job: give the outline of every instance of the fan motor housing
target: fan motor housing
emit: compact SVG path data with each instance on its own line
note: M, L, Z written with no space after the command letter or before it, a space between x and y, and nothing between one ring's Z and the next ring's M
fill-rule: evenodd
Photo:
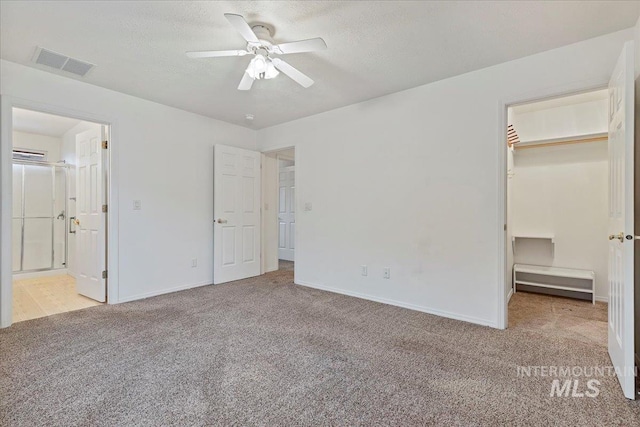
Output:
M272 37L274 33L274 27L262 23L252 24L251 28L259 40L268 42L269 44L273 44Z

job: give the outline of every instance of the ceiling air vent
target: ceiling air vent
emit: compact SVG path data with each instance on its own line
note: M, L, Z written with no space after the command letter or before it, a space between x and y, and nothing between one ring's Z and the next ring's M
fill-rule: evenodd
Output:
M93 64L78 60L52 51L44 48L38 47L36 50L33 61L38 64L64 71L79 76L84 76L95 66Z
M85 62L81 61L71 58L69 58L65 65L62 68L62 70L78 75L83 76L87 74L87 72L95 65Z

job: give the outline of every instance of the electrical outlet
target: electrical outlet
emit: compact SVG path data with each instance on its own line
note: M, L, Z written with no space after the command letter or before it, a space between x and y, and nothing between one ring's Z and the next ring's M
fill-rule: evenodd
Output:
M139 200L134 200L133 203L133 209L136 210L141 210L141 201Z
M197 266L197 259L195 258L193 259L192 260L192 268L198 267Z
M305 202L304 207L304 211L312 211L312 203L310 202Z
M390 269L391 268L387 267L383 269L383 278L386 279L390 279Z
M361 268L361 275L363 276L367 276L368 274L368 269L367 265L362 265Z

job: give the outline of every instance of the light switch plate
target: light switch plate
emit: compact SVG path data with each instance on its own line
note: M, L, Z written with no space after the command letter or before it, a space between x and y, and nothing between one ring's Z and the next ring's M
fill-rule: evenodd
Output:
M139 200L134 200L133 203L133 209L136 210L141 210L141 201Z
M304 210L307 211L312 211L312 203L310 202L305 202L304 206Z

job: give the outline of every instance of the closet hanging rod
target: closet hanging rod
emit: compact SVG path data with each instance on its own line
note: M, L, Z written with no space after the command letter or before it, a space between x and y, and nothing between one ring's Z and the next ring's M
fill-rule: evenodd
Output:
M12 163L15 164L25 165L44 166L52 166L56 167L67 168L67 169L72 165L65 163L52 162L42 161L37 161L17 159L12 159Z
M597 142L608 141L608 133L599 133L595 134L584 135L577 137L559 138L522 142L514 146L516 150L544 147L565 145L582 143Z

